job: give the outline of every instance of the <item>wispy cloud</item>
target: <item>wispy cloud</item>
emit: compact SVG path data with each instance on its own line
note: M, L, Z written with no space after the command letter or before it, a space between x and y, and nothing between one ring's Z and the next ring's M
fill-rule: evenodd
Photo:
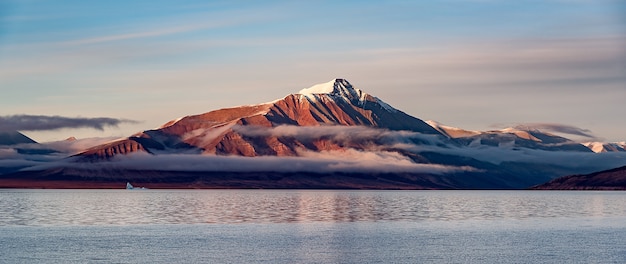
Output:
M167 36L178 34L228 28L242 26L247 26L263 24L269 21L274 21L289 16L287 12L278 12L276 9L281 7L273 3L266 3L268 4L254 8L243 5L238 8L228 9L211 8L212 3L205 6L199 6L195 8L178 5L169 8L175 8L177 12L168 11L168 17L152 20L148 23L133 23L129 25L113 23L114 27L102 28L102 31L107 33L93 36L89 31L83 33L86 37L76 39L63 42L60 44L71 45L86 45L129 40Z
M10 115L8 116L0 116L0 130L9 131L35 131L54 130L66 128L91 128L99 130L104 130L105 127L110 126L114 127L124 123L137 123L137 121L104 117L89 118L75 117L50 116L38 115Z
M156 59L178 55L185 55L216 46L230 46L234 41L223 43L222 38L214 37L212 30L221 30L226 28L260 24L277 19L281 16L271 16L266 13L267 6L259 10L237 9L224 11L202 10L182 13L185 15L173 15L166 18L137 22L127 23L114 21L110 23L88 27L76 26L73 31L47 35L43 38L24 38L24 42L15 42L0 46L7 53L0 62L0 78L19 78L35 74L66 73L70 71L80 71L97 67L107 67L111 64L125 64L131 61L144 58ZM196 34L190 40L189 35L178 37L174 34ZM68 15L70 19L74 16ZM160 38L155 40L149 38Z
M526 130L539 130L547 132L553 132L563 134L571 135L580 136L588 138L597 138L593 134L591 130L577 127L569 125L553 123L525 123L523 124L517 124L514 128Z
M623 60L626 56L622 43L626 42L625 36L609 36L605 37L586 37L553 39L525 38L493 41L487 44L475 41L461 44L447 44L436 47L430 46L414 48L410 47L391 49L356 49L341 56L350 58L340 63L356 65L368 61L380 70L375 76L386 78L407 76L411 72L418 72L420 77L411 81L423 84L422 87L449 85L478 86L488 87L483 89L506 89L512 92L524 92L508 88L533 85L530 89L545 90L546 85L560 90L569 85L586 86L599 80L606 82L621 83L626 81L623 76L624 68ZM337 65L339 69L348 65Z
M115 41L136 39L143 38L163 36L181 33L222 27L228 25L227 23L220 24L216 23L217 24L193 25L189 25L183 26L158 29L147 30L127 33L115 34L93 37L74 40L61 43L62 44L70 45L74 45L95 44Z

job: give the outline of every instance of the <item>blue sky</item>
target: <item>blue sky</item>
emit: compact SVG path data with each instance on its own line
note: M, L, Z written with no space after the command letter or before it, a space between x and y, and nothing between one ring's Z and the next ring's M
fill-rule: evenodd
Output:
M525 123L558 123L591 130L597 137L610 141L626 141L626 124L623 120L626 89L626 0L541 0L339 1L76 1L0 0L0 116L22 114L73 117L109 117L140 121L99 130L89 128L23 132L39 141L60 140L70 136L83 137L125 136L154 127L181 116L206 112L220 108L271 101L304 88L336 78L346 78L355 86L416 117L468 129L485 130Z

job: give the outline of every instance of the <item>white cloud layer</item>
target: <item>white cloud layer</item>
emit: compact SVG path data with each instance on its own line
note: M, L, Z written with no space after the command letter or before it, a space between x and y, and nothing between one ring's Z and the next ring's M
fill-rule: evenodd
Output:
M18 164L22 166L32 166L27 170L34 170L62 166L84 168L112 168L146 170L189 171L231 171L240 172L259 171L328 173L334 172L385 173L419 173L442 174L461 172L478 172L482 170L473 167L418 163L402 153L413 153L417 155L427 155L431 153L449 155L451 164L455 164L455 159L472 159L500 166L511 163L524 164L533 164L527 166L551 167L574 173L586 173L618 167L626 165L626 153L601 153L565 151L548 151L509 147L498 147L483 145L464 147L453 144L440 137L405 131L393 131L368 127L332 126L306 127L288 126L273 127L233 126L234 130L247 136L260 137L293 137L303 142L323 138L348 146L352 143L366 140L373 144L358 145L364 149L345 147L339 150L321 151L297 150L298 157L261 156L257 157L223 156L191 154L166 154L152 155L145 153L136 153L126 156L120 155L112 160L93 163L79 163L63 158L80 150L112 140L114 138L90 138L81 140L53 142L42 145L28 144L14 148L0 148L0 166L10 166ZM24 152L20 153L17 149L27 149L40 150L53 149L57 151L52 153Z
M253 157L198 155L190 154L170 154L152 155L145 153L135 153L109 161L105 161L97 163L75 163L67 160L43 164L31 167L25 170L35 170L58 167L59 166L90 169L99 168L176 171L193 171L260 172L296 172L329 173L416 173L441 174L465 171L478 171L468 166L449 166L434 164L417 164L396 153L390 152L362 152L355 150L346 151L328 151L317 153L302 153L303 157L281 157L269 156Z
M266 137L270 136L277 137L291 137L303 141L310 141L315 139L326 138L339 142L349 143L364 140L373 141L383 145L386 145L405 142L409 143L411 139L417 139L434 145L441 140L435 135L427 135L416 132L406 131L395 131L362 126L318 126L310 127L287 125L283 125L275 127L247 126L239 126L237 125L232 127L233 130L243 135L257 137Z

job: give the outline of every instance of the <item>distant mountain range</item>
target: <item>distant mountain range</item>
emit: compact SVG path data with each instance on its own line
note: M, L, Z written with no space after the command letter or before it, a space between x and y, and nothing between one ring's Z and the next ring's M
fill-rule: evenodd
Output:
M596 143L583 145L563 137L537 130L509 129L489 131L472 131L446 126L433 121L424 122L393 107L376 97L356 88L344 79L336 79L327 83L319 84L271 102L216 110L201 114L182 117L168 122L156 129L147 130L128 137L97 145L64 158L42 162L17 170L4 172L0 179L7 186L37 185L72 186L96 187L109 186L113 183L132 181L147 187L208 188L355 188L378 189L520 189L543 183L560 176L589 173L626 165L626 155L607 155L592 152L624 151L624 145L602 145L602 150Z
M449 138L453 139L457 142L465 146L471 146L484 145L496 147L524 148L553 151L572 151L589 152L590 148L570 140L566 138L554 135L537 130L524 130L512 128L482 132L483 131L470 131L442 125L434 121L426 121L433 127Z

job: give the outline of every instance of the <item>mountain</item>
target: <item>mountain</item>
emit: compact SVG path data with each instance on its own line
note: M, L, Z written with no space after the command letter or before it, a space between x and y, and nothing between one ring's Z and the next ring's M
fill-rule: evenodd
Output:
M17 131L4 131L0 130L0 146L8 146L13 145L24 144L37 143L37 142Z
M626 190L626 166L622 167L584 175L577 175L561 177L540 185L532 187L533 189L544 190Z
M91 161L111 158L117 155L138 152L145 152L153 154L164 153L196 153L220 155L257 156L273 155L278 156L297 156L298 148L313 151L336 150L343 147L327 138L320 138L309 141L303 141L293 137L281 137L277 135L259 134L243 127L262 127L269 128L283 126L314 127L329 126L361 126L400 131L409 131L433 135L442 135L423 121L390 106L381 100L354 87L345 79L336 79L327 83L316 85L272 102L262 104L236 107L217 110L198 115L187 116L168 122L157 129L144 131L127 138L90 149L78 155L83 160Z
M8 131L0 129L0 175L14 172L32 165L32 162L19 160L22 155L29 155L48 154L52 152L46 149L42 149L40 145L35 141L21 133L17 131Z
M626 152L626 142L615 142L611 143L599 142L587 142L582 144L596 153L613 152Z
M526 148L553 151L569 151L590 152L590 149L580 144L569 139L534 129L530 129L508 128L500 130L484 131L472 131L443 125L435 121L425 121L438 131L448 137L465 146L469 146L476 147L481 145L486 146L490 146L504 148Z
M0 131L0 151L4 150L8 152L14 152L18 154L29 155L45 155L59 152L49 148L44 145L40 144L32 139L17 131ZM1 173L3 168L0 168L0 173Z
M124 186L128 181L151 188L342 188L371 189L524 189L564 175L583 174L626 165L625 156L596 154L586 147L568 139L538 130L512 128L489 131L470 131L443 125L433 121L424 122L391 106L380 99L357 88L344 79L335 79L329 82L312 86L271 102L220 109L200 114L186 116L170 121L155 129L146 130L127 137L100 144L63 159L46 162L37 159L37 164L0 177L0 187L67 186L95 187Z
M430 120L424 121L442 134L449 138L465 138L474 136L482 134L484 132L468 130L444 125L436 121Z

